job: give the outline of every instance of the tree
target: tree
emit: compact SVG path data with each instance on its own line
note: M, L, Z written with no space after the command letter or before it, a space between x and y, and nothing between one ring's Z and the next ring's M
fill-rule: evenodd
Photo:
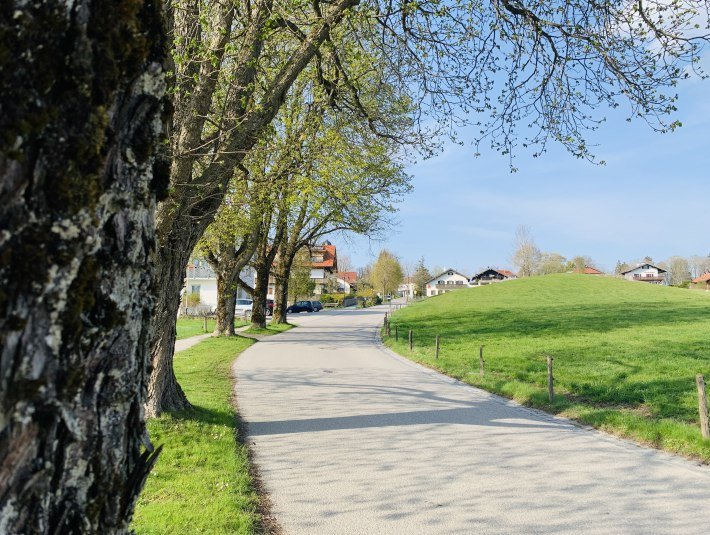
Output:
M311 277L311 264L310 255L308 249L304 247L299 250L295 256L290 271L289 269L288 296L291 301L295 301L301 298L308 298L313 295L315 287L315 282Z
M516 127L522 120L532 133L521 144L539 147L541 155L548 140L555 140L579 157L592 159L584 135L601 120L598 111L602 102L616 108L622 98L631 103L631 115L646 118L655 128L667 132L679 124L663 118L675 111L672 87L687 65L696 65L704 39L688 35L698 10L659 1L633 4L573 0L535 3L532 7L515 1L487 2L472 0L444 7L438 0L410 3L351 0L307 4L269 0L197 3L177 0L169 14L174 32L174 97L176 113L172 123L171 196L158 210L157 279L160 287L152 346L153 373L149 387L148 414L189 405L171 371L175 334L173 325L185 261L219 207L232 174L271 123L295 80L310 63L316 66L316 81L327 93L332 106L352 111L365 119L373 131L398 140L395 125L370 107L376 101L400 94L409 100L419 139L429 139L443 131L453 132L462 124L478 124L481 113L487 113L478 143L488 139L494 148L509 156L518 140ZM374 99L363 96L360 82L373 67L393 90Z
M710 257L694 255L690 257L689 256L688 261L692 278L696 278L710 271Z
M426 296L426 284L432 277L431 272L427 269L423 256L418 262L415 268L413 276L413 281L415 288L416 295L421 296Z
M557 253L540 253L538 261L534 269L534 274L539 275L544 275L558 273L562 273L567 271L567 259ZM585 262L581 259L583 267ZM584 269L582 266L582 272Z
M340 272L350 272L354 271L354 267L351 260L349 256L345 254L338 254L338 268Z
M148 342L153 302L154 213L156 196L164 195L167 177L164 161L156 157L162 139L161 118L163 113L165 41L159 2L5 2L0 20L0 73L0 240L2 255L0 266L0 329L2 340L0 375L0 531L7 533L126 533L138 494L158 454L147 437L142 411L148 375Z
M680 285L691 280L692 277L688 260L679 256L673 256L666 261L670 285Z
M573 268L576 273L584 273L587 266L591 267L591 264L587 262L585 258L581 256L577 256L572 259Z
M533 275L540 260L541 253L535 244L534 240L528 228L521 225L517 229L514 241L514 251L511 261L518 269L518 277L528 277Z
M618 276L629 269L630 267L628 263L618 260L615 267L614 273Z
M371 281L374 289L380 293L383 298L395 292L403 279L403 271L399 260L390 252L383 249L379 254L377 259L372 268Z

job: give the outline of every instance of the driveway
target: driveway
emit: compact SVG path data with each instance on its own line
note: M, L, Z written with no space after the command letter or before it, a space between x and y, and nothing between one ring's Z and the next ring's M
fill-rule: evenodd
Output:
M362 310L328 311L291 318L301 327L254 344L235 363L237 399L242 417L246 420L256 462L273 504L273 513L288 534L303 534L592 533L650 533L707 534L710 530L710 471L707 467L582 428L452 380L398 357L378 344L377 335L386 307Z

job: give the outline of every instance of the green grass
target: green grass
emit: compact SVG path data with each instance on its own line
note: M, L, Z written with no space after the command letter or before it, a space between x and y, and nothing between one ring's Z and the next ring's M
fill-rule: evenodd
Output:
M292 324L273 324L269 323L265 329L251 327L242 332L246 334L267 335L272 335L280 333L289 330L295 326Z
M198 335L205 333L204 328L204 318L189 318L181 317L176 320L177 340ZM214 318L208 318L207 322L208 332L213 332L216 323ZM235 320L235 327L245 326L248 323L241 320Z
M448 293L411 305L393 315L391 335L385 343L400 354L462 380L514 399L524 404L564 415L619 435L671 451L710 461L710 440L703 440L700 434L695 376L700 373L710 380L710 297L705 293L620 280L613 278L566 274L518 280ZM553 356L556 399L551 405L548 401L546 387L546 361L544 355ZM485 377L479 379L479 345L484 345ZM437 333L441 336L440 359L434 360L434 344ZM405 336L410 327L414 334L414 350L410 353ZM394 342L394 324L399 327L400 341Z
M257 512L258 496L249 473L248 449L235 440L236 416L231 402L232 388L230 365L236 356L254 342L243 337L210 339L175 355L175 373L194 409L149 420L148 427L153 444L165 445L139 499L132 527L139 534L187 534L198 533L221 534L249 534L258 531L259 517Z

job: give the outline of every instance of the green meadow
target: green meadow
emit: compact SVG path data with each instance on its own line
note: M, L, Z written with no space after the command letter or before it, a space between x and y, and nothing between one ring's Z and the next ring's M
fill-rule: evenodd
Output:
M702 292L586 275L562 274L517 280L453 292L424 300L393 314L391 337L385 337L385 343L400 354L454 377L532 406L566 416L627 438L710 462L710 440L703 440L700 434L695 376L702 373L710 383L710 295ZM547 396L546 355L554 358L555 398L551 404ZM479 377L479 347L484 346L485 376ZM435 335L442 337L439 360L434 358ZM407 329L413 329L414 349L410 352L406 339ZM399 341L394 340L394 324L400 332Z

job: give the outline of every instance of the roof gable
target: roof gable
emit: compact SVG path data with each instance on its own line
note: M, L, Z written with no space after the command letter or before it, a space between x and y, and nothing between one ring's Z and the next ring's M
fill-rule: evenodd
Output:
M443 276L448 276L449 273L456 274L462 277L468 281L468 277L455 270L451 269L447 269L436 276L431 278L425 282L427 283L431 282Z

